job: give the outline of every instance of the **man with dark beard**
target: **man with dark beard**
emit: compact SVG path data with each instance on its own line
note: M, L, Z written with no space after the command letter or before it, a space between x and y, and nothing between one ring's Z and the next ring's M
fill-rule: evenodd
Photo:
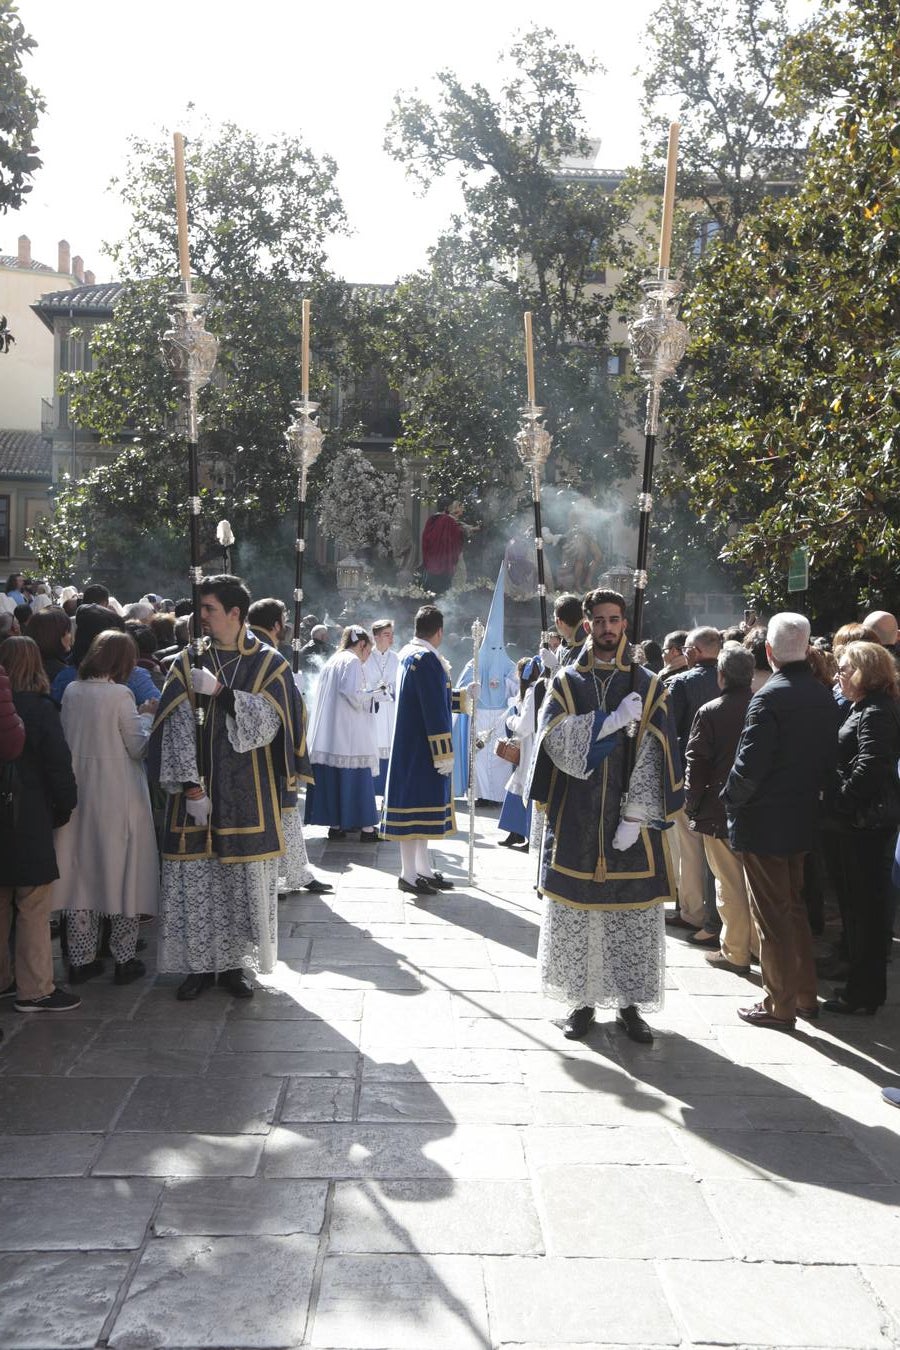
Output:
M680 806L683 796L678 742L665 691L658 677L640 666L634 672L634 692L626 642L625 601L616 591L596 590L585 595L582 607L592 635L575 662L555 672L542 708L528 794L546 814L546 833L539 880L544 903L538 957L544 994L568 1002L572 1009L563 1032L569 1040L583 1038L593 1021L596 1006L615 1007L617 1024L635 1041L650 1042L653 1033L638 1011L661 1008L664 982L664 904L674 894L671 867L661 828ZM638 719L635 768L628 782L625 728Z
M293 680L286 659L251 633L246 625L251 595L238 577L226 574L202 578L200 585L200 618L203 636L201 664L192 666L186 650L171 667L161 698L148 755L151 780L159 781L169 796L162 845L159 970L186 974L176 997L191 1002L217 980L235 998L252 998L254 988L243 968L269 973L277 958L277 889L279 860L285 849L281 807L281 787L292 788L297 777L300 736L294 725ZM193 712L198 694L208 700L199 727Z

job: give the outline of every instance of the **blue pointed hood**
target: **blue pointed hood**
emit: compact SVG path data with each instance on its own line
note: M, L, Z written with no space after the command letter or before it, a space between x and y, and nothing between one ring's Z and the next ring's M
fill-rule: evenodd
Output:
M502 561L500 568L487 621L486 629L479 655L479 682L482 687L478 705L483 708L505 708L510 697L506 682L508 676L515 676L516 665L506 652L504 638L506 562Z
M494 591L482 645L480 649L478 678L481 689L478 706L483 709L504 709L508 704L511 692L507 687L507 677L515 677L516 666L506 652L504 641L505 595L506 564L504 560L501 565ZM467 715L461 714L454 718L453 731L454 760L453 791L455 796L463 796L467 792L469 719ZM464 688L473 678L473 663L470 659L456 682L456 688Z

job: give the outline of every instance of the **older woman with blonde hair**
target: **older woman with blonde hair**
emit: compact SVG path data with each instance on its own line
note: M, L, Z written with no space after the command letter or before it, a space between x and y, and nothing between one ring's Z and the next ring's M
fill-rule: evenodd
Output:
M837 774L832 793L827 848L844 924L849 954L849 972L846 985L823 1005L825 1011L847 1014L862 1011L872 1014L886 1001L886 908L888 903L895 841L900 823L900 779L897 772L900 755L900 689L896 667L890 653L874 641L849 641L840 651L837 668L841 691L852 707L840 730Z
M145 974L144 964L135 957L140 915L157 911L159 863L147 781L143 765L153 718L151 710L139 714L127 683L137 661L137 647L130 634L109 630L97 634L79 667L77 680L66 687L62 702L62 724L70 747L80 797L69 828L61 835L57 845L62 879L55 884L54 908L65 908L71 983L80 983L104 972L98 951L102 915L111 916L110 946L115 962L114 983L127 984Z

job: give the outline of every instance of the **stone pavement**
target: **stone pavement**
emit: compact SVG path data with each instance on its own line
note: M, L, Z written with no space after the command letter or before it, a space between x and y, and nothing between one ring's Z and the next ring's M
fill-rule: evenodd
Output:
M900 1080L900 1011L896 978L890 1007L874 1018L824 1019L792 1036L743 1026L734 1011L755 993L753 981L708 969L701 953L669 938L667 1003L653 1047L634 1046L605 1020L581 1046L566 1043L534 984L538 912L531 859L496 847L496 820L479 816L478 885L415 903L395 889L397 849L311 841L311 855L338 888L331 898L298 894L281 901L281 964L251 1002L237 1002L213 989L194 1005L177 1004L171 977L116 989L107 979L87 984L77 1013L37 1020L4 1011L0 1071L0 1348L54 1350L58 1347L323 1347L350 1350L484 1350L488 1347L792 1347L873 1350L900 1345L900 1113L881 1102L880 1086ZM465 844L459 837L440 852L448 873L464 874Z

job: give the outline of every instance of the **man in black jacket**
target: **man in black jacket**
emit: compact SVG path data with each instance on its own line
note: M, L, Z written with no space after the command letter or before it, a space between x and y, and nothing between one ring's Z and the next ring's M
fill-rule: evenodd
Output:
M738 1012L748 1024L793 1029L796 1016L817 1016L817 987L811 935L803 894L804 855L812 848L822 788L837 759L838 710L831 692L816 680L806 660L811 625L803 615L784 613L773 616L768 625L765 648L774 674L752 699L733 765L724 789L731 845L742 857L753 916L760 933L760 961L765 1000Z
M717 948L720 923L716 910L713 880L706 862L702 841L689 827L685 814L682 810L675 817L674 835L679 858L678 873L678 910L666 917L670 926L692 929L700 945ZM702 705L718 697L717 658L722 645L721 635L716 628L700 627L688 633L684 649L689 668L669 680L667 686L683 763L695 714Z

